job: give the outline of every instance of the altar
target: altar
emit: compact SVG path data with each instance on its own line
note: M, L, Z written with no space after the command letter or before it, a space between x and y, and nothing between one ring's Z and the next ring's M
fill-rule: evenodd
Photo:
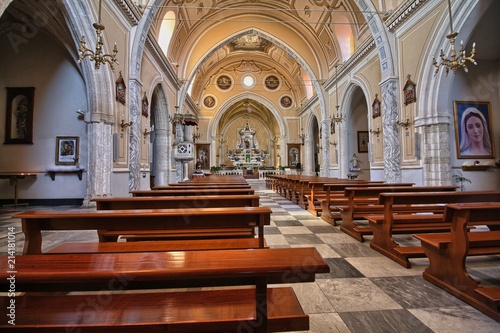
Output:
M269 155L268 151L259 149L258 143L256 142L255 135L255 129L250 128L247 122L244 129L239 130L240 140L237 144L236 149L228 150L226 155L233 165L239 169L245 168L250 169L257 168L263 166L266 159Z

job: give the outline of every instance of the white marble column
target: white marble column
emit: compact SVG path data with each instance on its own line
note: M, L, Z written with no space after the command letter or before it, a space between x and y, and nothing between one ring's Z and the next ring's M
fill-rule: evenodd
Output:
M322 157L321 166L321 176L325 177L329 177L330 159L330 119L323 119L321 122L321 130L322 134L321 145L322 149L320 153Z
M140 169L141 147L141 117L142 117L140 104L141 98L141 84L136 80L131 79L129 82L130 95L129 102L129 118L132 123L130 127L129 148L129 191L139 190L140 186Z
M86 207L93 205L90 200L93 198L106 197L111 196L111 182L110 177L112 166L112 157L111 155L113 151L112 146L112 125L104 122L89 122L87 126L88 134L88 156L86 192L83 204Z
M451 150L450 143L449 124L442 123L422 127L422 146L421 151L424 170L424 185L431 186L451 185Z
M399 129L396 123L398 118L397 87L397 78L390 78L381 83L382 103L382 111L383 141L384 145L383 149L384 163L384 180L389 183L401 182L401 149L400 144Z

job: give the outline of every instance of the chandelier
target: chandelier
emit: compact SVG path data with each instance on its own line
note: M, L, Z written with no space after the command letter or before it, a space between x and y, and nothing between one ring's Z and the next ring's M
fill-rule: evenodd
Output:
M117 52L118 54L116 43L114 44L113 53L112 55L108 54L103 54L102 47L103 47L102 36L102 31L106 28L101 23L101 4L102 0L99 0L98 22L93 24L93 26L96 30L97 40L95 51L90 50L86 45L85 37L83 35L80 41L79 53L79 57L78 61L81 62L84 58L89 57L91 61L95 61L95 69L98 70L102 64L108 63L112 71L114 71L114 63L118 64L116 57Z
M435 58L433 58L433 65L436 69L435 70L435 75L438 73L441 66L445 66L446 76L451 69L455 75L458 69L461 68L466 72L468 72L466 62L469 61L475 65L478 65L474 59L475 53L475 42L473 43L471 52L470 56L466 56L465 50L463 45L463 41L461 41L459 53L458 51L458 55L455 48L455 40L458 34L458 33L453 31L453 26L451 10L451 5L450 0L448 0L448 6L450 22L450 34L445 37L450 40L449 41L451 45L451 51L450 58L446 58L442 48L440 54L441 63L438 64Z
M336 123L340 123L345 119L344 115L340 112L339 113L339 109L338 100L339 102L338 95L338 65L335 65L336 73L336 78L335 76L336 84L336 104L337 102L336 109L336 115L332 115L330 119L332 124Z

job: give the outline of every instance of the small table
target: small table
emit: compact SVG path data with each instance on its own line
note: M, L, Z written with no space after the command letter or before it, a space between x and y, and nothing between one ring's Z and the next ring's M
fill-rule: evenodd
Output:
M3 206L8 206L29 205L26 203L22 204L18 204L18 180L21 179L36 179L37 175L33 173L0 173L0 179L9 179L10 181L10 185L14 185L14 204L5 205Z

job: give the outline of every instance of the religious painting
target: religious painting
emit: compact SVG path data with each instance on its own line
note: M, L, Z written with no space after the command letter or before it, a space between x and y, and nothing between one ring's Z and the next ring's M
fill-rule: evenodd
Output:
M218 77L216 81L217 87L222 90L227 90L231 88L233 84L232 78L230 76L226 75L222 75Z
M454 101L455 137L456 137L457 157L460 159L470 158L481 159L491 159L495 157L494 153L493 120L491 115L490 102L474 102Z
M20 87L18 88L7 88L6 119L5 140L4 144L33 144L33 120L34 98L35 87Z
M125 82L122 75L122 71L120 71L119 76L115 84L116 86L116 101L124 105L125 105L126 101L126 87Z
M280 98L280 104L283 108L287 109L291 107L292 105L292 97L288 95L285 95Z
M211 95L204 96L203 103L206 108L213 108L215 106L216 102L216 101L215 97Z
M149 115L149 103L146 94L146 92L144 92L144 95L142 101L142 115L147 118Z
M411 75L407 74L407 81L403 89L404 95L404 104L407 105L416 102L416 85L411 79Z
M358 153L367 153L368 151L369 138L368 131L359 131L357 132L358 140Z
M210 169L210 145L208 144L196 144L196 168L199 169Z
M79 137L63 136L57 136L56 139L56 154L55 165L77 165L79 161Z
M377 95L376 93L375 98L372 104L372 117L375 118L379 117L381 114L381 102L378 98L378 93Z
M269 90L273 91L277 89L279 87L280 83L279 78L274 75L270 75L266 77L264 81L265 87Z

